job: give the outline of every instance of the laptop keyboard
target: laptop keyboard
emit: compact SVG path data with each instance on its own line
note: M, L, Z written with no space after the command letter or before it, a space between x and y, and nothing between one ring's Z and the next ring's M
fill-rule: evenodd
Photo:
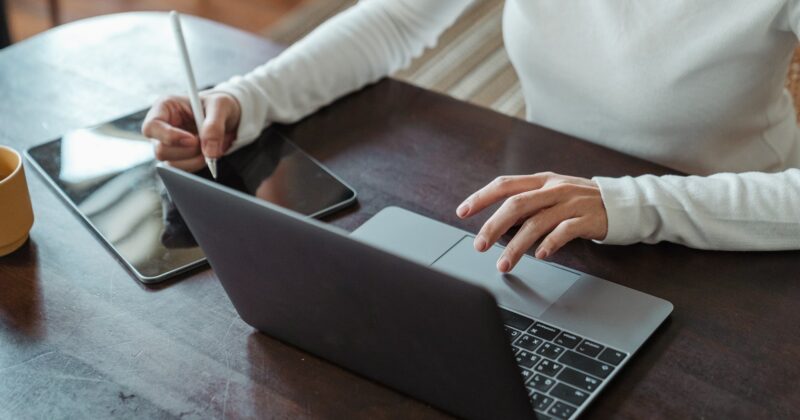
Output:
M591 400L603 383L622 362L627 358L628 354L600 344L586 338L507 310L500 308L505 324L505 329L511 341L516 360L519 366L534 409L540 418L551 418L566 419L573 418Z

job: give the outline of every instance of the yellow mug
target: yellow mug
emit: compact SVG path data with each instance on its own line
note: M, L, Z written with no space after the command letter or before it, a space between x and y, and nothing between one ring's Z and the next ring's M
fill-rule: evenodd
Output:
M27 241L33 222L33 213L22 162L20 154L11 148L4 146L0 146L0 258L20 248Z

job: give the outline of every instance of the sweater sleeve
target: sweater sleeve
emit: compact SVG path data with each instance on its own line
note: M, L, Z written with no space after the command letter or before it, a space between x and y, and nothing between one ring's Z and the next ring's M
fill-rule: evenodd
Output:
M728 250L777 250L800 249L800 169L793 168L779 173L748 172L744 173L722 173L709 176L644 176L615 178L597 177L593 178L600 188L608 217L608 232L605 239L597 242L611 244L652 243L667 241L683 244L694 248ZM800 0L787 0L777 22L779 28L800 35Z
M340 97L405 67L427 47L433 47L439 35L471 4L472 0L364 0L330 19L275 58L242 76L236 76L211 90L228 93L238 99L242 112L236 139L229 153L253 141L270 122L292 123L300 119Z
M800 249L800 169L790 169L780 173L767 173L751 172L738 174L724 173L707 176L645 176L616 178L596 177L592 179L599 185L608 216L608 235L601 243L616 244L628 244L636 242L655 243L661 241L680 243L694 248L728 250L775 250Z

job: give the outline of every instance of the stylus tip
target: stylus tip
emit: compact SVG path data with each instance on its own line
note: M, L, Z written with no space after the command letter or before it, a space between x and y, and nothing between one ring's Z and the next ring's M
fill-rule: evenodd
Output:
M217 179L217 160L214 158L206 158L205 160L211 174L214 179Z

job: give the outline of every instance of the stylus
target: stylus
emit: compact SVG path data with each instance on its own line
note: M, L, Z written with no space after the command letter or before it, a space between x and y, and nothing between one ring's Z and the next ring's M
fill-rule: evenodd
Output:
M170 18L175 39L182 61L187 83L188 95L190 102L198 133L199 134L205 117L203 109L198 93L193 71L182 31L179 14L174 10L170 12ZM215 158L211 158L205 157L205 161L213 178L217 179L217 163Z

